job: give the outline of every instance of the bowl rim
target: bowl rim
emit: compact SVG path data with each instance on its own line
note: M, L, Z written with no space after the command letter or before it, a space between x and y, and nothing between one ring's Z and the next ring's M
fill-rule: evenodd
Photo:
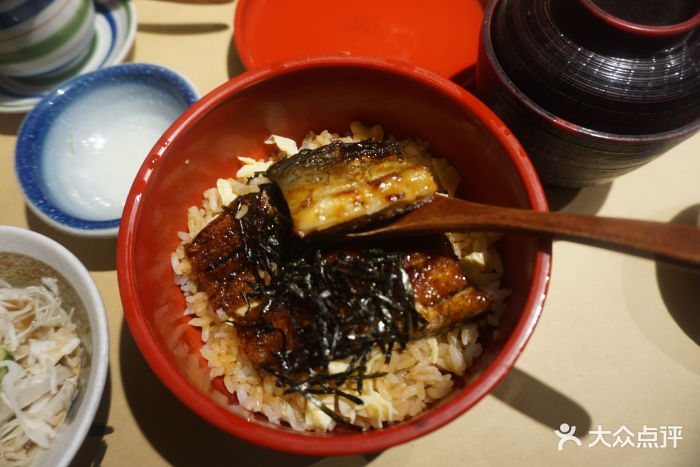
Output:
M482 122L508 151L512 162L521 179L531 182L524 184L524 190L532 209L548 210L547 202L538 177L528 157L516 139L494 113L472 95L456 84L431 72L397 60L374 56L320 54L287 59L250 70L224 83L205 96L178 119L164 134L154 147L135 180L127 200L117 243L117 269L120 292L127 324L139 348L152 369L173 394L197 414L219 428L247 441L266 447L294 453L312 455L341 455L374 452L403 443L434 430L459 416L493 389L514 364L530 337L541 312L549 282L551 263L551 239L538 241L533 270L534 279L521 316L510 337L489 367L470 384L471 390L458 392L449 402L411 420L377 431L330 436L310 436L304 433L283 431L251 422L233 414L207 398L182 377L156 341L137 299L137 286L133 272L134 262L136 222L143 194L160 161L167 154L170 143L191 125L229 96L261 81L292 72L315 68L338 67L369 68L413 79L441 94L449 96L481 116Z
M632 33L640 36L655 37L673 36L687 32L700 25L700 9L694 15L687 19L678 23L663 25L647 25L626 20L607 12L593 0L580 0L581 3L594 15L608 24L623 31Z
M105 220L87 220L67 213L53 202L46 192L40 168L42 161L41 146L51 128L51 122L63 112L70 103L73 95L83 95L95 87L92 83L96 80L100 83L106 83L110 78L119 77L128 80L133 80L145 75L156 76L172 85L172 89L177 89L179 96L188 107L198 100L198 91L188 78L173 69L157 64L137 62L115 65L95 70L75 77L61 84L43 97L39 103L25 116L18 131L15 147L15 175L27 205L44 222L57 229L75 236L98 238L113 238L117 236L121 217Z
M90 303L84 303L91 331L91 343L92 349L90 374L84 395L70 429L73 434L64 445L64 449L56 466L65 467L70 463L83 443L92 424L101 401L106 383L109 365L109 334L107 317L104 303L94 280L82 262L64 246L51 238L30 230L14 226L0 225L0 237L14 242L12 249L7 249L0 243L0 251L20 253L33 258L52 267L62 274L63 272L51 262L56 261L65 262L77 277L79 285L73 280L71 284L82 300L88 299ZM42 458L44 454L54 448L55 444L47 450L40 453L33 463L43 465ZM48 251L50 258L39 258L37 252ZM58 436L66 426L60 425Z
M485 10L482 26L480 50L483 50L483 55L497 78L508 93L535 115L561 130L574 135L583 135L596 140L609 142L614 141L624 144L653 143L671 140L691 134L700 128L700 116L695 120L681 127L657 133L632 135L595 130L572 122L555 115L542 107L527 96L508 76L502 66L494 48L491 29L495 10L499 4L509 0L490 0ZM480 52L477 69L485 66Z

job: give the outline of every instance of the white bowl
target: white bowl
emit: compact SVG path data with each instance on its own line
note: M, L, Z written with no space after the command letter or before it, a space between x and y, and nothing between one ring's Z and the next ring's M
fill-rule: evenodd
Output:
M133 179L153 145L176 118L198 99L197 91L187 79L171 69L147 63L129 63L102 69L73 78L46 95L26 117L19 130L15 153L15 171L27 204L37 216L53 227L70 234L97 238L116 237L124 204Z
M78 394L71 407L67 418L57 431L51 447L40 453L33 465L37 467L59 467L68 465L80 447L91 425L102 396L107 375L109 359L109 335L105 309L99 292L91 276L81 262L69 251L57 242L37 233L16 227L0 226L0 278L20 287L38 283L42 276L57 277L63 303L74 308L74 319L87 358L84 358L78 385Z

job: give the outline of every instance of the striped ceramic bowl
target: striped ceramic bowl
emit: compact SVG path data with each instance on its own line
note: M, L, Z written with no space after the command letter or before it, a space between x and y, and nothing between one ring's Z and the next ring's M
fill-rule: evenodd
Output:
M95 10L92 0L0 0L0 74L17 77L59 74L72 67L78 66L86 55L94 35Z

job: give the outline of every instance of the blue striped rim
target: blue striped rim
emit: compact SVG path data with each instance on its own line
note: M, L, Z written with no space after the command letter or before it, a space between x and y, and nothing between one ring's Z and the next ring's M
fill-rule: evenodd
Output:
M75 65L75 63L85 61L85 56L78 55L70 62L60 65L41 73L31 75L26 81L31 81L37 79L41 79L49 77L59 71L70 67ZM18 77L14 79L17 81L25 81L24 77ZM95 39L93 34L92 43ZM90 46L94 49L94 44Z
M98 68L103 67L107 61L111 56L114 49L116 45L117 39L117 27L114 19L108 8L99 2L95 2L95 7L98 14L102 14L105 19L109 25L111 34L109 50L108 50ZM128 5L126 5L126 0L121 2L127 9L127 16L128 14Z
M21 99L34 97L34 95L20 94L17 93L4 86L0 86L0 94L12 97L17 99Z
M8 45L15 47L0 52L0 63L4 66L14 65L21 66L37 61L41 64L43 60L59 60L85 48L85 41L75 42L74 38L83 38L87 32L91 33L94 29L94 13L93 0L67 0L67 3L72 3L78 7L74 10L66 10L70 15L65 18L63 22L57 22L53 21L35 25L39 17L34 17L26 22L28 29L19 37L24 36L24 40L20 39L16 44L12 42ZM29 34L33 31L48 31L46 37L36 36Z
M81 55L76 56L72 61L40 74L27 77L22 77L14 78L15 82L24 84L44 87L49 86L54 86L75 76L84 66L95 53L97 41L97 33L93 31L92 37L88 49Z
M118 33L116 21L108 8L99 2L95 2L96 15L102 15L109 27L109 46L101 62L96 65L96 69L103 68L111 56L117 45L117 37ZM11 97L17 99L31 98L39 96L39 98L44 94L31 94L21 93L6 86L3 87L0 80L0 95ZM95 54L98 29L96 26L92 39L92 44L87 55L79 58L82 63L86 63ZM47 91L67 79L64 75L52 84L46 84ZM32 76L34 78L48 75L72 64L68 64L41 74L42 75ZM10 86L13 81L22 84L22 77L17 77L5 82ZM127 1L123 0L119 2L126 8L128 8Z
M119 58L119 63L123 62L123 56L133 44L136 27L136 13L131 0L95 0L95 4L97 16L104 18L109 31L104 27L96 27L97 36L107 41L107 33L112 37L105 55L99 53L102 63L98 66L90 67L86 72L105 67L108 61L111 65L115 58ZM32 95L22 91L14 85L13 79L0 76L0 113L26 111L31 110L45 95L49 89L45 87L41 89L31 90Z
M19 24L37 15L50 5L55 0L27 0L14 8L0 13L0 29L6 29Z

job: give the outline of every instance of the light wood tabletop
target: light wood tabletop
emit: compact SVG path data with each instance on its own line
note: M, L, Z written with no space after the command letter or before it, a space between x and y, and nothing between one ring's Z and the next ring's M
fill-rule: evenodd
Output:
M552 275L547 301L531 340L516 365L495 391L453 422L423 438L377 453L344 457L315 458L272 451L234 438L203 421L175 398L153 374L134 343L124 319L118 289L115 259L116 240L88 240L67 236L46 225L28 210L14 176L14 146L22 115L3 114L0 123L0 224L29 228L53 238L71 249L92 273L106 304L111 335L110 372L101 406L93 428L73 465L136 466L363 466L557 465L700 466L700 272L592 247L558 241L554 243ZM137 0L138 29L135 45L126 60L166 65L186 75L203 95L244 70L232 43L235 2L207 3L154 0ZM570 212L698 224L700 211L700 133L641 168L609 184L577 190L547 188L551 209ZM564 441L554 432L575 426L580 443Z

